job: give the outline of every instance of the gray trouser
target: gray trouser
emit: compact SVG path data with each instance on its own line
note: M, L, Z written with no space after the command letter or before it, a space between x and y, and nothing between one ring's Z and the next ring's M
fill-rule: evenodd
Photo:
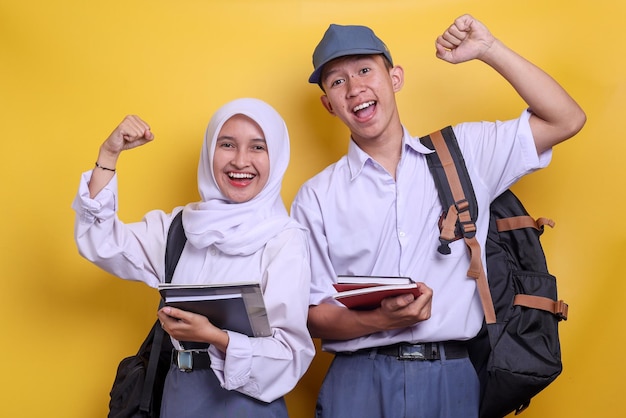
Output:
M350 355L336 355L325 378L317 401L316 418L474 418L478 417L479 399L479 382L473 366L468 358L453 359L431 360L425 361L399 360L392 356L378 354L374 351Z
M226 390L221 387L212 369L203 369L186 372L178 370L177 366L172 365L166 378L161 409L161 418L202 418L206 417L217 418L288 418L286 406L283 397L269 404L252 398L238 392Z

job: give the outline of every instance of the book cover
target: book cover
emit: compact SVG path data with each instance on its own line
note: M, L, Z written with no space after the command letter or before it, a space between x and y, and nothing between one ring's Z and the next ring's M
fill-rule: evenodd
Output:
M369 287L387 285L401 285L415 283L410 277L396 276L353 276L341 275L337 277L337 283L333 284L336 290L340 292Z
M159 291L164 301L165 305L204 315L217 327L241 333L253 337L263 337L271 335L271 330L262 294L259 283L249 282L238 283L203 285L159 284Z
M384 298L411 293L417 298L421 293L414 281L406 277L382 278L384 277L361 276L357 279L358 283L349 283L350 277L342 276L341 282L334 284L335 289L339 291L333 297L347 307L351 309L367 310L379 307L381 302Z

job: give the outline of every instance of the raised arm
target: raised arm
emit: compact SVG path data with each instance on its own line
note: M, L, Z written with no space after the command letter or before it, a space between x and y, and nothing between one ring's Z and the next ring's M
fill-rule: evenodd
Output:
M493 68L507 80L527 104L532 112L530 124L537 150L540 153L573 136L582 128L586 121L586 114L573 99L552 77L496 39L482 23L469 15L462 15L436 40L436 54L438 58L454 64L476 59L481 60Z
M89 190L91 198L95 197L109 182L114 175L116 166L120 153L125 150L135 148L153 140L154 136L150 130L149 125L137 116L133 115L128 115L123 120L108 137L100 147L99 154L96 162L96 166L92 173L89 183Z

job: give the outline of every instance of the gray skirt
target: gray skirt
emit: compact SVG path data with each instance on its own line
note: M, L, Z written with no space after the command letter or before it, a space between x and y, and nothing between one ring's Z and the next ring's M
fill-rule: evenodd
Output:
M216 418L224 417L229 418L287 418L288 414L284 398L280 398L270 403L266 403L247 396L239 392L226 390L221 387L212 369L202 369L189 372L180 371L176 366L172 364L166 378L161 409L161 418L203 418L207 417Z

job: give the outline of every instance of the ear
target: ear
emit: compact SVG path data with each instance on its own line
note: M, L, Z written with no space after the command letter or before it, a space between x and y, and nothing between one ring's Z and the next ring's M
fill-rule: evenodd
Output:
M326 95L322 95L320 98L321 102L324 107L331 115L335 116L332 106L327 96Z
M398 65L399 66L395 66L389 70L390 75L394 92L397 92L401 90L403 86L404 80L404 71L402 67Z

